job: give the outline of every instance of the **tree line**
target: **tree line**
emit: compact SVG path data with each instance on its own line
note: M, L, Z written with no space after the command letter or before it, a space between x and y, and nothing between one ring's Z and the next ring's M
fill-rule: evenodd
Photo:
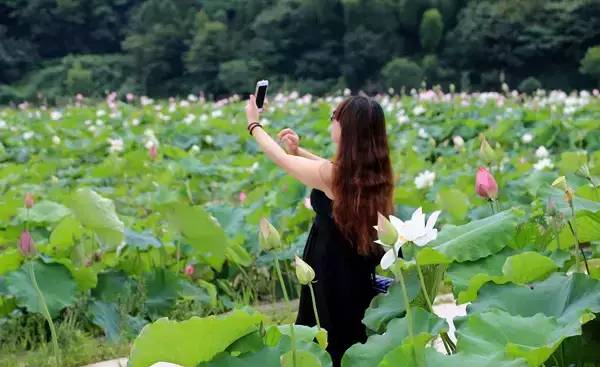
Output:
M373 93L393 89L398 92L422 86L442 85L468 91L500 89L503 83L529 92L537 88L576 89L598 87L600 78L600 0L235 0L2 0L0 4L0 102L59 97L79 93L90 96L103 96L108 89L160 97L202 92L213 97L252 91L252 81L268 77L277 89L295 89L302 93L322 94L345 88Z

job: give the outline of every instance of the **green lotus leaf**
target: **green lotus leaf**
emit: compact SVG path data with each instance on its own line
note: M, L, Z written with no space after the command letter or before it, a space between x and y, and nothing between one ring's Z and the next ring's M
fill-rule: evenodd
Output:
M222 353L209 362L199 364L198 367L281 367L281 352L280 347L265 347L256 353L246 353L237 357L232 356L228 353Z
M342 367L361 367L378 366L385 356L405 341L409 335L406 317L394 319L388 323L387 331L381 335L371 335L364 344L356 344L350 347L346 352L342 360ZM445 320L418 307L410 309L412 312L414 337L424 344L443 331L448 331L448 326ZM401 303L401 298L396 299Z
M103 244L112 248L121 244L124 238L124 225L116 214L114 205L112 201L101 196L92 190L87 188L83 188L76 191L72 196L72 201L71 208L75 216L81 223L85 227L95 232Z
M81 225L73 215L69 215L61 220L51 233L49 242L51 246L55 247L59 253L69 249L75 244L75 240L80 238L83 232Z
M373 299L369 307L365 312L362 322L370 329L376 332L382 332L385 328L388 322L393 319L400 316L405 312L401 284L399 283L393 283L389 288L387 293L377 295ZM416 271L405 272L405 281L407 288L408 297L411 302L416 298L420 291L420 287L418 277Z
M507 279L514 283L523 284L547 277L550 274L558 267L551 259L536 252L528 251L507 258L502 268L502 272Z
M600 240L600 211L594 212L582 210L576 213L575 220L571 219L571 225L573 225L580 242L591 242ZM573 248L575 245L576 241L569 225L565 225L559 235L559 242L562 249Z
M192 207L184 205L176 205L174 212L174 218L186 241L215 269L220 270L226 258L227 249L229 246L229 242L226 233L216 220L207 212L203 208L198 206Z
M561 273L554 273L547 279L526 285L508 284L500 285L488 284L480 289L478 298L468 307L468 313L481 313L493 309L498 309L517 316L530 317L540 312L549 317L555 317L561 324L578 326L585 321L589 321L589 314L600 312L600 281L592 279L581 273L575 273L568 275Z
M0 276L12 271L18 269L23 261L24 257L15 247L11 249L3 250L0 254Z
M43 305L40 301L38 294L30 276L30 272L28 268L32 266L38 286L43 296L49 312L52 317L56 317L63 308L73 305L76 299L77 286L69 270L62 265L53 263L48 264L37 261L24 263L21 268L6 275L5 280L9 293L16 298L18 306L27 308L28 312L42 313Z
M239 309L229 314L218 316L211 316L202 318L193 317L185 321L178 322L162 318L144 327L133 343L129 361L132 367L146 367L158 362L166 362L178 364L184 367L195 367L201 362L209 361L224 350L235 341L241 337L257 330L263 318L260 314L249 314Z
M489 256L500 251L505 247L513 243L519 218L512 210L507 210L488 217L459 226L454 226L448 225L443 228L437 239L428 245L430 248L452 260L457 262L472 261ZM419 264L423 265L432 263L417 252L417 257Z
M430 348L426 350L426 366L445 367L511 367L528 367L527 361L521 358L513 359L507 359L503 352L492 354L471 354L460 352L449 356L438 353Z
M145 306L150 313L154 315L164 315L174 306L179 294L181 290L181 285L178 277L175 273L162 269L156 269L144 275L144 284L146 292L146 296Z
M510 315L504 311L498 309L468 316L457 329L457 350L462 353L483 356L496 353L500 350L504 351L506 356L512 358L524 358L531 367L541 366L546 361L565 338L582 333L579 325L570 325L559 322L556 318L538 314L528 317Z
M58 203L51 201L40 201L34 205L31 209L19 208L17 217L21 222L48 223L52 223L60 221L63 218L72 212L66 207Z

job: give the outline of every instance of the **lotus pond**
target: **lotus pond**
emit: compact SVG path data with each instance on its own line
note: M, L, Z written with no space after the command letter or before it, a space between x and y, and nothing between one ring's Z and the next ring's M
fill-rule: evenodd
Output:
M70 358L83 341L94 340L95 358L129 353L131 367L146 367L162 361L185 366L331 366L325 329L289 325L294 313L285 300L297 298L299 289L293 258L301 254L313 216L307 197L309 190L280 171L264 157L245 129L243 103L236 96L212 103L196 97L162 100L110 93L104 102L77 98L62 108L22 104L0 110L0 365L75 366L94 361ZM436 91L420 91L408 96L377 96L386 113L396 183L394 216L407 221L418 207L428 214L440 209L437 237L423 246L403 244L404 258L378 273L396 279L387 293L375 297L363 320L370 334L368 341L349 348L341 365L345 367L432 366L518 367L600 366L600 232L600 97L598 91L573 93L539 91L533 96L506 93L446 94ZM298 132L305 148L329 157L335 152L328 132L330 111L343 97L319 98L292 93L274 95L263 121L271 134L290 126ZM450 291L458 304L467 304L467 316L455 318L456 334L448 336L449 324L430 309L434 298ZM496 201L485 200L475 188L476 172L484 166L499 187ZM266 217L280 236L280 246L266 251L259 241L259 222ZM257 312L263 304L282 304L279 314ZM42 353L41 363L15 357L33 352ZM441 337L445 350L432 347Z

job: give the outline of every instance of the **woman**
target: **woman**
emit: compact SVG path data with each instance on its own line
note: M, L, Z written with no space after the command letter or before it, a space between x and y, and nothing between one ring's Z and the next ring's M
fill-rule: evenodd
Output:
M283 150L258 123L259 117L254 96L250 96L246 109L249 130L261 148L272 161L292 176L313 189L310 196L311 204L317 214L310 231L303 258L316 272L314 287L317 308L322 327L328 331L329 349L335 367L339 366L344 353L350 345L367 340L365 328L361 321L365 311L374 295L373 284L374 270L381 257L382 249L373 242L376 238L376 232L373 227L377 222L377 211L387 216L393 211L393 175L390 162L383 109L375 100L361 96L351 96L337 107L331 117L331 137L337 148L334 163L299 147L299 137L290 129L284 129L277 135L288 151ZM308 286L302 286L297 324L312 326L316 324Z

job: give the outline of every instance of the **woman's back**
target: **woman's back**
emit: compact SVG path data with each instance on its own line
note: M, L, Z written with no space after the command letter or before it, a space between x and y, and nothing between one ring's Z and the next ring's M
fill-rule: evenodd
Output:
M328 350L332 356L335 366L339 365L342 355L349 346L358 342L364 342L366 338L365 328L361 321L368 306L375 293L372 286L375 266L380 260L359 255L357 251L342 234L335 223L332 214L332 201L321 190L312 189L310 198L311 204L316 214L302 258L315 270L315 281L314 285L315 295L321 326L329 332L329 345ZM301 294L297 324L312 326L316 325L309 288L303 285Z

